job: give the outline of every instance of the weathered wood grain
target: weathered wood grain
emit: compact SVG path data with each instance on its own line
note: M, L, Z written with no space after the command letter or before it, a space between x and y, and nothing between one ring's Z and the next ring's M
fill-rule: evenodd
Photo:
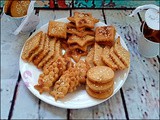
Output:
M123 105L122 100L120 93L120 92L120 91L116 93L118 94L115 94L112 98L107 101L96 106L84 109L74 110L70 110L70 113L69 118L72 119L100 119L98 118L103 119L126 119L126 118ZM77 10L75 11L88 12L92 13L93 16L99 19L100 19L100 21L104 22L104 19L102 10ZM74 12L73 10L72 13Z
M117 28L117 30L122 37L125 41L130 51L131 55L131 69L128 77L126 82L122 88L123 88L123 92L125 97L126 105L128 113L130 119L155 119L159 118L159 69L159 65L158 58L147 59L141 56L138 51L137 46L137 41L139 40L140 26L141 25L138 16L136 16L132 18L128 17L131 11L107 11L106 9L105 14L107 19L107 23L112 24Z
M21 50L22 47L25 41L28 37L30 33L22 34L20 34L16 36L11 33L17 28L17 24L9 19L4 15L2 15L1 18L1 93L3 96L3 98L1 102L1 118L3 119L7 119L8 117L9 112L12 99L18 76L19 72L19 57Z
M17 96L14 108L13 115L13 119L48 119L54 119L52 118L59 119L66 119L67 115L67 110L65 109L55 107L48 104L40 100L33 95L32 94L26 87L23 82L22 80L18 88ZM40 10L39 12L40 22L38 26L37 25L37 29L47 23L52 19L52 20L57 19L62 17L66 17L69 16L69 11L54 11L52 10L48 11L44 10ZM24 100L24 93L26 98ZM23 111L20 110L24 109L25 107L25 110ZM21 114L18 113L21 111ZM22 101L24 102L21 102Z

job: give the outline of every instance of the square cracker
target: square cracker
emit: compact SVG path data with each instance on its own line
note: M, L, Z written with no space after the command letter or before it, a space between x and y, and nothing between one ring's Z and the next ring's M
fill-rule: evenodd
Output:
M48 35L51 37L61 38L65 38L66 40L67 34L67 27L66 23L62 22L54 21L50 21L48 27Z
M43 32L41 31L39 32L31 38L28 40L27 41L25 44L22 54L21 58L26 61L27 61L29 57L30 57L34 50L38 48L40 43L41 37Z
M95 33L95 38L96 42L108 43L107 44L107 45L112 46L114 42L116 30L115 29L113 26L100 26L102 27L97 27Z

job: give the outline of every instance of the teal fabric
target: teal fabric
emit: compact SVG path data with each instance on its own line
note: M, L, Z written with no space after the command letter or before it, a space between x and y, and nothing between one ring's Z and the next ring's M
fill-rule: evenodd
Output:
M51 0L53 1L55 5L54 4L54 8L63 8L64 5L66 9L67 8L135 8L141 5L148 4L154 4L160 6L160 4L159 0L73 0L73 2L72 4L72 0ZM50 8L50 0L37 0L37 4L36 2L35 7L48 8ZM2 8L4 4L4 0L1 0L0 3L0 7ZM59 1L62 1L60 2L65 4L59 5Z

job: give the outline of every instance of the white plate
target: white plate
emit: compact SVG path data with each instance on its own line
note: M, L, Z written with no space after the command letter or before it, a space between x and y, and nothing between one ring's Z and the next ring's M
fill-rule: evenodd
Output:
M20 70L22 78L25 84L32 93L37 97L45 102L58 107L72 109L76 109L85 108L89 107L94 106L103 102L107 100L115 94L121 88L125 81L128 75L129 71L130 68L124 69L126 70L116 72L115 75L114 90L113 94L109 98L101 100L95 99L89 96L85 90L85 88L83 87L79 87L78 90L77 90L72 93L67 94L64 98L56 101L55 100L52 96L46 93L40 94L39 93L34 87L38 82L38 78L40 73L42 73L42 71L38 69L33 65L23 61L20 56ZM48 24L46 24L32 34L29 38L33 37L36 33L40 31L47 32ZM121 43L124 48L128 50L128 49L123 39L121 37ZM95 26L95 27L100 26L105 26L107 25L101 22L98 22ZM70 22L66 19L68 18L62 18L55 21ZM119 35L120 36L117 32L116 35L116 39ZM23 49L22 50L23 52ZM22 55L22 52L21 53Z

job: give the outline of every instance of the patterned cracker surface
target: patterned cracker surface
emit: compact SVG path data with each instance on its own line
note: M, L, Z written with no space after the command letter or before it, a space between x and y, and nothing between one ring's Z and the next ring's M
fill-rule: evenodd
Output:
M61 38L65 38L66 40L67 34L67 27L66 23L62 22L55 21L51 21L49 22L48 31L48 35L52 37Z
M100 42L107 43L113 45L115 37L115 32L116 34L115 28L112 26L100 26L102 27L97 27L95 33L95 38L96 42Z
M29 58L28 61L31 62L32 62L33 58L43 51L44 47L45 39L45 34L43 34L41 38L41 40L39 46Z
M45 56L49 51L49 38L47 34L45 34L45 42L43 51L36 56L33 61L34 65L36 65L36 67L39 63Z
M116 54L123 62L127 67L129 67L130 61L130 53L124 48L122 46L120 42L120 37L118 37L114 46L114 51Z
M75 35L71 35L73 36L70 36L67 42L69 43L67 44L77 44L82 47L89 42L94 42L94 37L93 36L87 35L83 37L79 37Z
M56 100L60 98L64 98L68 92L73 92L79 84L79 79L78 75L79 77L79 73L75 68L71 68L66 71L64 73L60 78L57 82L56 80L55 86L54 84L53 89L50 93L55 99Z
M79 76L80 78L79 82L84 84L85 83L86 83L87 72L89 68L90 67L86 64L87 63L82 60L79 61L79 62L75 64L75 68L80 72Z
M41 68L45 65L43 64L46 64L48 60L52 57L53 57L53 56L55 52L55 48L56 38L51 38L49 41L49 52L42 60L38 65L38 68Z
M58 79L66 69L67 63L64 58L60 57L52 64L53 65L49 67L47 73L46 71L44 72L39 76L38 85L35 86L35 87L40 93L45 92L50 92L51 87Z
M118 59L118 56L114 53L113 48L113 46L110 50L110 54L109 54L112 59L116 64L117 65L119 70L122 70L126 68L122 61L121 61L119 57Z
M94 67L93 59L94 57L94 48L91 48L88 54L87 55L85 60L87 64L90 68Z
M58 59L58 57L62 55L62 53L61 44L59 40L58 39L56 43L55 43L54 47L55 53L54 51L54 56L51 56L48 60L44 65L43 67L43 71L45 71L47 68L48 70L48 68L52 63Z
M105 65L103 61L102 60L101 56L103 49L101 46L96 43L95 42L94 49L94 57L93 61L95 65L100 66Z
M90 29L94 28L95 23L99 22L100 21L92 17L91 13L86 13L74 12L74 20L77 28L83 28L81 27L92 28Z
M102 59L105 64L114 70L114 71L118 69L118 67L113 61L109 55L110 49L109 45L108 47L107 45L103 50L102 55Z
M30 56L35 49L37 49L40 43L41 37L43 32L41 31L39 32L34 36L28 40L27 41L24 47L21 58L22 58L22 59L27 61Z

